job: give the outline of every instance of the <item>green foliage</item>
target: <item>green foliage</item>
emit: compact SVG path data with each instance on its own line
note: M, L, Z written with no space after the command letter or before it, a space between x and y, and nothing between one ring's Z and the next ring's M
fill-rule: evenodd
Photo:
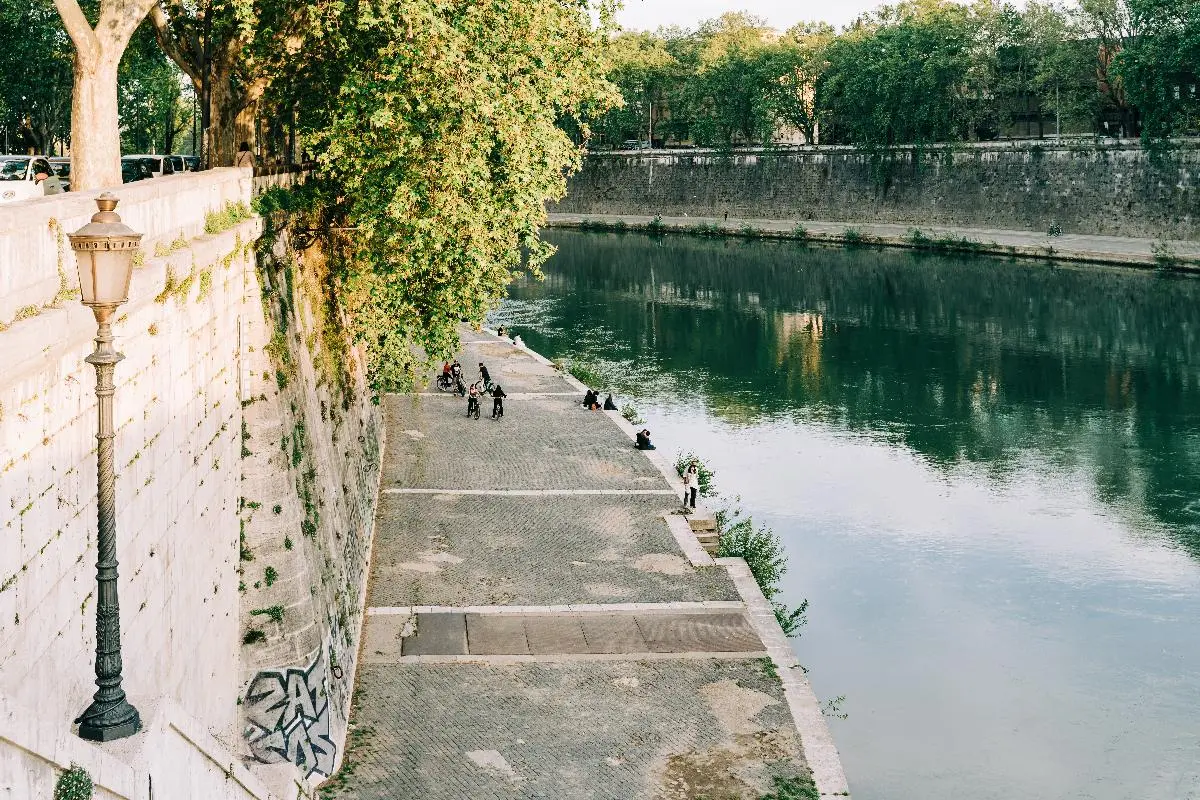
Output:
M259 629L249 629L244 635L242 641L243 645L249 645L265 641L267 639L265 632Z
M759 800L820 800L821 796L809 771L799 777L794 775L785 777L777 776L773 779L774 786L773 791L765 795L760 796Z
M1115 59L1113 69L1132 104L1139 109L1143 123L1142 140L1157 153L1167 148L1169 138L1200 129L1200 10L1194 0L1128 0L1128 28L1132 35L1126 38Z
M304 85L306 140L319 157L331 223L353 230L333 277L341 309L347 314L354 339L364 345L375 391L407 389L425 362L454 352L461 320L481 321L519 271L536 273L553 250L538 236L547 200L563 196L566 174L579 166L581 154L558 121L581 118L585 109L602 108L617 100L603 76L604 28L594 26L586 4L553 0L489 0L463 5L424 0L367 0L330 7L329 34L306 49L297 80ZM600 19L607 19L612 5L604 1Z
M0 126L15 133L9 152L26 152L46 153L69 137L72 78L72 48L52 0L22 0L0 4L0 60Z
M622 407L621 412L622 416L632 425L641 425L645 423L636 407L629 403Z
M228 202L218 211L211 211L205 214L205 233L210 234L215 234L223 232L249 219L252 215L250 207L242 201Z
M745 561L764 596L771 605L775 616L786 636L797 637L801 628L807 621L808 600L804 600L796 608L790 608L775 600L780 591L780 582L787 569L783 545L777 534L769 528L755 526L751 517L742 515L741 509L724 507L715 513L719 535L717 555L721 557L739 557Z
M93 782L89 774L83 767L73 764L71 768L61 774L54 785L53 800L91 800L94 792Z
M264 581L268 587L271 587L278 578L278 572L273 566L267 566L264 573Z
M256 609L249 611L250 615L255 616L265 616L277 623L282 623L285 612L285 607L277 604L269 607Z
M866 243L867 237L859 230L853 227L847 227L842 234L843 241L846 245L851 247L860 246Z
M716 472L712 470L693 451L681 452L677 454L675 465L677 473L682 476L690 464L694 462L697 464L699 479L699 495L706 497L715 495L717 492L714 481Z

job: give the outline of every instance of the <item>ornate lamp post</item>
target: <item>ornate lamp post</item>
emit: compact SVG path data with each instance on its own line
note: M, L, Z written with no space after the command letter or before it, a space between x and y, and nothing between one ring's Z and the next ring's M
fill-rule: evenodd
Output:
M98 508L97 614L95 667L97 690L90 706L75 720L79 725L79 737L95 741L109 741L133 735L142 727L139 713L127 700L122 685L122 663L117 579L113 407L115 365L125 357L114 349L110 318L117 307L127 301L134 256L142 235L128 228L114 211L119 200L108 191L96 199L99 210L86 225L68 237L76 256L83 304L91 308L98 325L95 351L85 360L96 368L99 428L97 438Z

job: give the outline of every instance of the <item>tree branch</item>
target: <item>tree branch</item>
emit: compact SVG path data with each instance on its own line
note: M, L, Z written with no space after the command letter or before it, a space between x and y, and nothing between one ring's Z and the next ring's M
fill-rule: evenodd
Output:
M198 89L202 83L200 65L189 58L172 33L170 27L170 21L160 2L156 3L149 12L149 18L153 26L158 43L164 52L192 81Z
M79 5L77 0L53 0L66 30L76 48L77 53L85 62L95 60L99 54L99 40Z

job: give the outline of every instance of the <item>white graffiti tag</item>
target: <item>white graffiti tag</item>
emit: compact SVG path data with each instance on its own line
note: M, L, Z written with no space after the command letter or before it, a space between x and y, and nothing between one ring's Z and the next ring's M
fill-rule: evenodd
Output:
M245 737L255 758L264 763L290 762L304 769L307 778L316 773L327 777L332 774L336 756L336 747L330 737L328 690L323 659L319 656L307 670L294 669L264 671L257 674L248 689L245 701L248 724Z

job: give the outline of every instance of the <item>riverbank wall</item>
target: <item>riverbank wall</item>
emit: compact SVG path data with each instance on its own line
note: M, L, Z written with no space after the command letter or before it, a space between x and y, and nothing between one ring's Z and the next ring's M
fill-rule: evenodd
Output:
M249 209L256 187L248 171L220 168L119 187L118 214L144 237L126 302L114 322L116 345L127 357L116 367L115 422L117 537L124 687L143 718L143 732L120 741L96 745L78 738L71 723L93 696L96 643L96 407L94 370L83 359L93 348L95 321L79 301L74 258L66 237L96 212L95 192L76 192L0 207L0 351L9 355L0 391L0 797L50 798L59 775L73 764L91 774L97 798L199 797L223 800L311 797L313 785L334 769L344 740L377 480L379 418L352 348L335 347L341 370L329 373L330 328L311 280L311 255L277 236Z
M1047 232L1055 224L1065 233L1172 240L1200 240L1200 145L1190 141L1157 161L1135 143L1020 143L900 148L885 157L841 146L724 152L708 150L590 153L581 170L569 179L566 197L549 208L552 213L587 215L646 215L891 224Z

